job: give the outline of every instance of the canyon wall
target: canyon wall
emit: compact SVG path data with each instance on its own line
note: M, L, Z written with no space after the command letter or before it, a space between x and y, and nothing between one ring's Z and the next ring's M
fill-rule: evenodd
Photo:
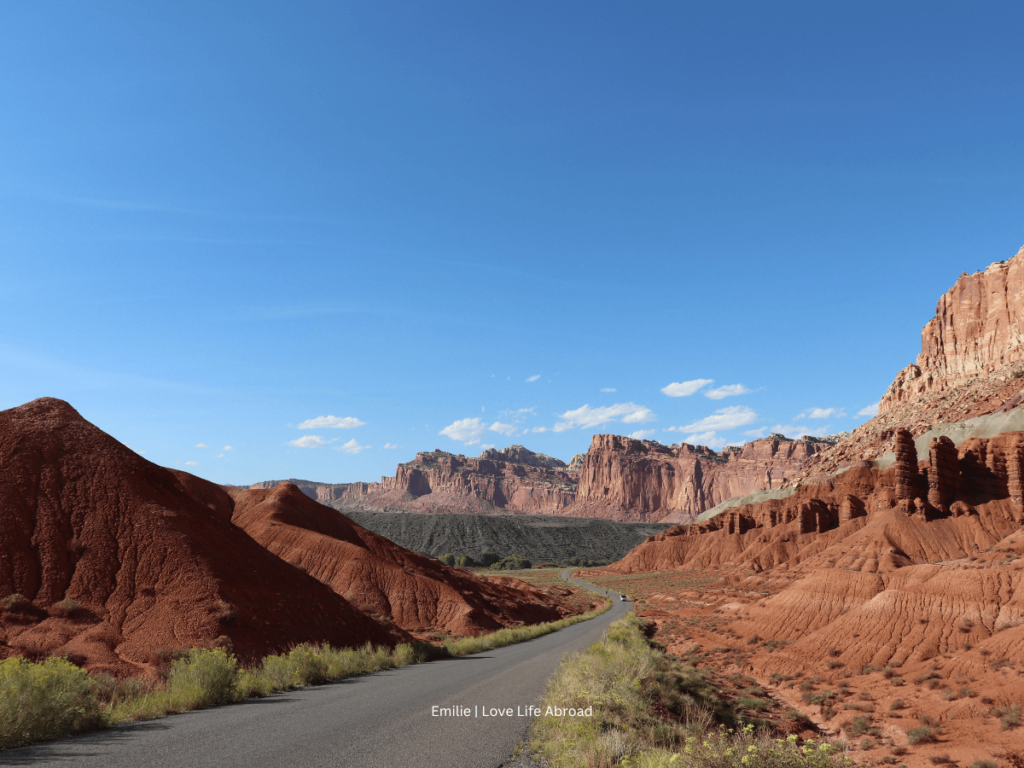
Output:
M881 400L878 414L885 414L900 403L912 403L929 394L938 394L957 387L977 377L990 375L1024 361L1024 247L1013 258L991 264L985 271L961 275L954 286L939 299L934 316L922 329L922 349L915 364L909 365L900 372Z
M670 517L672 522L690 520L723 500L753 491L778 488L829 442L823 439L790 440L778 434L719 452L686 444L675 447L613 435L595 435L587 453L576 456L568 467L562 462L515 445L503 451L487 450L478 458L469 458L437 450L418 454L415 460L398 466L394 477L383 477L380 483L355 483L342 486L292 481L311 497L338 508L422 512L476 513L493 511L658 522Z

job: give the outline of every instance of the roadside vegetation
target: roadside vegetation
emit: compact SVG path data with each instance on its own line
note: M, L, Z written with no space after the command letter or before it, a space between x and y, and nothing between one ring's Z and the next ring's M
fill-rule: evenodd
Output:
M599 609L553 622L504 629L484 635L449 641L440 646L423 643L374 648L369 645L356 649L300 644L284 654L266 656L259 665L243 669L234 655L219 647L156 652L154 660L159 670L159 679L124 678L119 680L105 674L94 676L63 658L50 658L37 663L16 656L0 662L0 749L8 749L40 741L56 739L121 723L228 704L308 685L314 685L401 666L468 655L535 638L600 615L612 606L609 600Z
M648 641L649 624L632 613L611 625L604 639L580 653L567 656L548 684L539 715L531 727L530 748L554 768L750 768L828 768L850 764L838 748L826 742L800 741L795 735L777 739L759 720L746 718L742 707L735 708L721 697L708 673L668 654ZM554 708L591 710L592 716L557 716Z

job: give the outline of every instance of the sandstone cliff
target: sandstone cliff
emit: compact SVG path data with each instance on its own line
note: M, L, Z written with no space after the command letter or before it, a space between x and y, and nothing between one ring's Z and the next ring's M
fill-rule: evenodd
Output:
M577 498L570 514L630 520L685 522L723 501L752 491L779 488L805 465L808 459L831 443L813 438L793 440L774 434L769 437L717 452L705 447L684 444L674 447L612 435L595 435L580 471Z
M414 461L398 465L395 477L383 477L380 483L350 484L338 498L338 508L380 509L419 512L475 513L502 510L536 514L560 514L575 500L576 482L575 473L568 473L563 462L517 445L503 451L487 450L479 458L469 458L439 450L418 453Z
M488 450L475 459L439 451L419 453L414 461L399 465L394 477L383 477L380 483L333 485L294 481L308 496L340 509L353 509L451 513L506 512L585 517L648 522L680 522L689 520L726 499L753 491L778 488L804 466L809 458L830 445L830 440L812 438L793 440L777 435L718 452L701 446L664 446L658 443L611 435L595 435L588 452L574 457L571 465L515 445L503 451ZM273 483L260 483L257 487L272 487Z
M885 414L898 404L918 401L928 394L946 392L978 377L1000 372L1024 360L1024 247L1012 259L991 264L984 272L961 275L954 286L939 299L935 315L922 329L922 350L915 362L900 372L881 400L878 414Z
M819 453L787 485L794 486L817 475L829 475L859 459L872 460L895 449L896 432L904 428L917 438L936 424L961 422L983 415L1010 410L1024 404L1024 295L1024 247L1013 258L990 265L985 271L963 276L939 300L934 317L922 329L922 348L916 362L901 370L880 400L878 416L863 424L829 450Z

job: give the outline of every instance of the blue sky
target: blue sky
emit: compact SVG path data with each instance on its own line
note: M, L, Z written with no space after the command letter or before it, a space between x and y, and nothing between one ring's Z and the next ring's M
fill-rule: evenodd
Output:
M478 454L481 446L519 444L568 460L601 431L722 445L769 432L822 434L852 429L920 348L920 329L957 276L1009 257L1024 243L1024 70L1019 41L1024 9L1019 3L387 3L114 3L6 4L0 11L0 409L48 395L68 400L88 419L154 461L227 484L293 476L325 481L375 480L422 449Z

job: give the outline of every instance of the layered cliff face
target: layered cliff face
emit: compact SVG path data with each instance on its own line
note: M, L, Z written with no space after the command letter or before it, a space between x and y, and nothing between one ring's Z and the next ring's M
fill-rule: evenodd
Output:
M935 315L922 329L922 348L916 362L900 371L879 402L879 415L854 430L833 448L814 457L788 485L793 486L816 475L831 474L857 460L872 460L894 450L897 432L904 428L917 438L936 424L961 422L981 416L1011 410L1024 404L1024 293L1024 247L1011 259L990 265L985 271L959 277L955 285L940 298Z
M685 522L725 500L755 491L776 489L801 469L808 459L832 443L814 438L793 440L774 434L768 438L757 440L738 448L730 447L719 453L704 447L685 444L672 448L656 443L611 435L595 435L580 471L576 503L571 510L573 514L629 520Z
M992 264L983 272L961 275L954 286L939 299L935 316L922 330L922 350L915 363L902 370L880 401L879 414L885 414L900 403L913 403L932 393L943 393L978 377L986 377L1024 360L1024 247L1012 259Z
M488 450L475 459L439 451L418 454L414 461L399 465L394 476L373 484L356 483L345 486L295 482L308 496L341 509L468 513L499 511L651 522L686 522L724 500L754 491L778 488L804 466L809 458L830 444L827 439L790 440L778 434L718 453L708 448L683 444L677 447L612 435L595 435L588 453L575 456L569 468L561 461L514 446L504 451Z
M352 483L338 498L340 508L383 509L419 512L475 513L504 510L535 514L560 514L575 500L576 482L575 473L568 473L563 462L516 445L504 451L488 450L475 459L438 450L418 453L413 461L398 465L395 477L383 477L380 483Z

